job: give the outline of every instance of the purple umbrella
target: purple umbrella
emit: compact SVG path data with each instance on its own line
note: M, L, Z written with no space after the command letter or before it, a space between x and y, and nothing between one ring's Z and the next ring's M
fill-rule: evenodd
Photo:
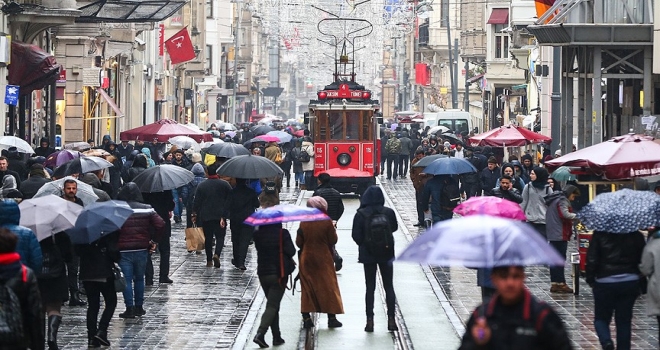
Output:
M81 153L77 151L67 150L62 150L53 153L49 155L44 163L45 167L55 168L76 158L80 158Z
M320 210L315 208L302 207L290 204L281 204L258 211L254 213L244 221L245 224L253 226L267 225L288 222L299 221L303 222L314 221L331 220L328 216Z
M236 132L232 131L225 131L225 135L230 137L232 138L236 136Z

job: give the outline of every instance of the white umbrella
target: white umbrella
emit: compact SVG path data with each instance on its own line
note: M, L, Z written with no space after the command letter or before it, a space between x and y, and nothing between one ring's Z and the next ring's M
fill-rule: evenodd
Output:
M8 149L12 147L16 147L19 153L23 153L32 154L35 152L34 151L30 144L24 140L14 136L4 136L0 138L0 149Z
M45 196L51 194L60 197L63 195L63 187L65 181L71 179L77 182L77 197L81 199L85 206L94 203L98 200L98 196L94 193L93 188L89 185L72 177L68 176L67 177L44 184L35 195L34 198Z
M45 196L22 201L19 205L20 213L20 225L30 228L35 234L40 241L57 233L74 227L76 221L79 215L82 211L83 207L72 202L63 199L55 195L50 194Z
M66 144L64 145L64 149L78 151L83 151L91 149L91 145L89 143L85 142L73 142L75 143Z
M182 125L189 128L192 130L198 131L203 130L197 125L193 123L187 123Z
M175 145L180 148L185 149L192 149L196 151L200 151L201 149L200 145L193 139L187 136L177 136L173 137L168 140L171 144Z
M427 134L434 134L438 132L439 130L441 133L445 133L449 131L449 130L447 127L443 126L435 126L431 128L430 128Z
M207 148L214 144L219 143L224 143L224 141L219 139L220 138L213 138L213 140L211 141L202 143L200 147L203 149Z

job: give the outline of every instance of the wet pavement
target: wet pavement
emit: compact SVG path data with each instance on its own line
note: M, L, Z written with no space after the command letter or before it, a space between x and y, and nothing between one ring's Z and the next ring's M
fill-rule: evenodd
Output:
M573 344L576 349L599 349L600 345L593 327L593 315L594 305L591 290L582 277L580 281L580 295L553 294L549 293L550 281L548 268L537 267L527 268L527 286L535 296L551 305L564 321L568 329ZM480 289L476 285L476 271L465 268L432 268L433 272L452 308L464 325L472 311L481 301ZM414 197L414 191L410 179L386 180L385 177L380 177L381 184L393 203L408 231L411 238L415 237L423 231L412 225L417 221ZM635 304L632 328L632 349L658 349L658 325L655 319L646 315L645 310L646 296L642 296ZM566 268L566 278L570 285L571 267L567 263ZM569 253L578 251L574 240L569 245ZM615 340L614 322L612 321L612 336ZM455 327L462 332L461 327ZM447 312L451 316L452 310Z

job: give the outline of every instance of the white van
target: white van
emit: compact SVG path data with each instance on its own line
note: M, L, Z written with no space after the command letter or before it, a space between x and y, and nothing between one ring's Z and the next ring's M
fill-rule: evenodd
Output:
M424 126L434 127L435 126L444 126L456 134L460 134L464 131L470 133L474 128L471 113L460 110L445 110L438 112L426 112L423 114L424 118Z

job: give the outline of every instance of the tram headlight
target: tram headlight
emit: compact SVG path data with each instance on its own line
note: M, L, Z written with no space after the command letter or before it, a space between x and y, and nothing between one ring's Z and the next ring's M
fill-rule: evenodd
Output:
M349 148L349 152L354 153L356 150L357 149L353 146L350 146Z
M340 165L345 166L347 166L351 161L351 156L347 153L342 153L337 157L337 161Z

